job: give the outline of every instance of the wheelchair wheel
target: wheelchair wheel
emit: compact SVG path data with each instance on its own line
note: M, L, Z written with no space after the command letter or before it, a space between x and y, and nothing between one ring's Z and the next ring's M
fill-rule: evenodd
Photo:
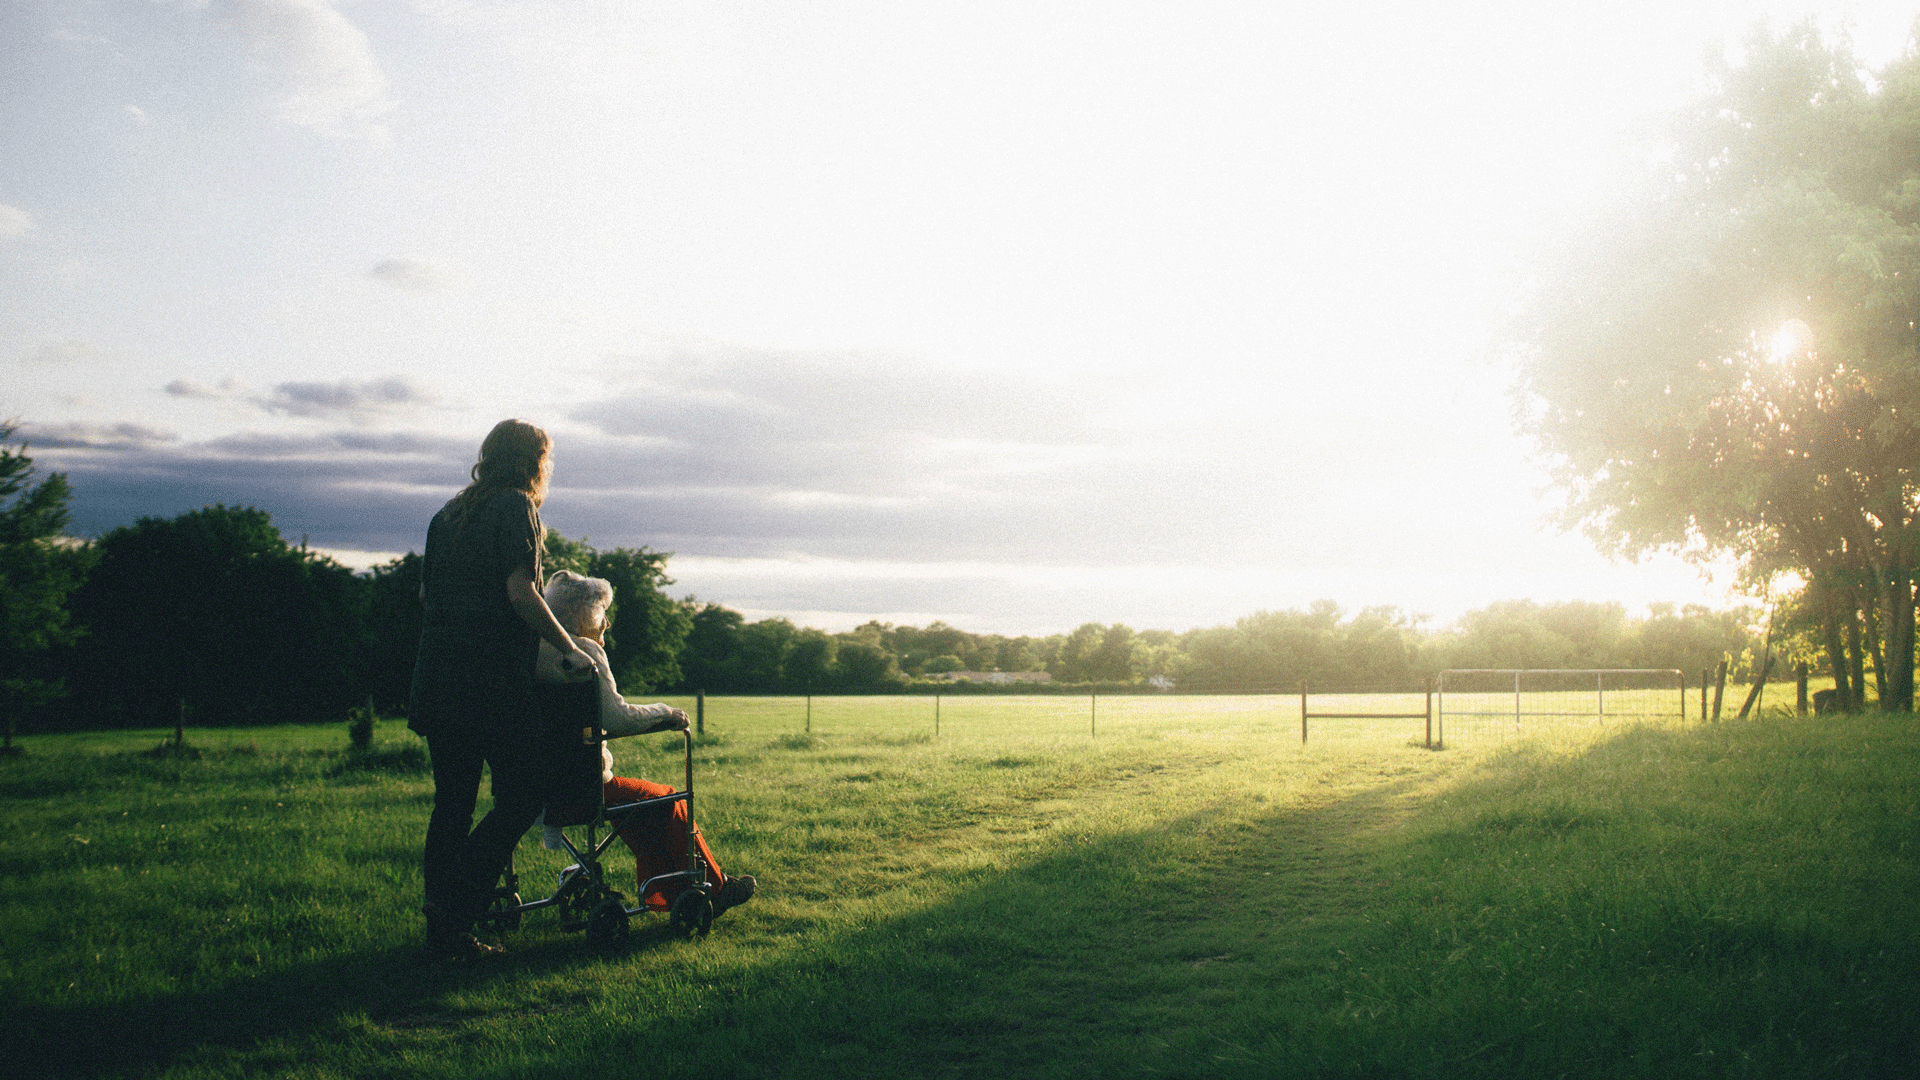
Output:
M670 908L670 925L684 937L708 934L713 920L713 908L710 898L700 889L689 887L676 897Z
M480 916L479 923L488 930L502 932L517 930L521 925L523 914L519 909L522 900L518 893L497 890L484 913Z
M609 948L624 940L629 932L629 918L623 900L615 896L602 900L594 906L588 916L586 930L587 942L597 948Z

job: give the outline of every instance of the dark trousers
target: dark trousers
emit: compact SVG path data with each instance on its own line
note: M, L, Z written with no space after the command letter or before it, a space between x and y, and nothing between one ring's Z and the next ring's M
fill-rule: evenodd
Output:
M425 897L428 903L459 924L469 924L485 910L494 885L512 850L542 810L548 786L549 770L533 718L523 710L476 710L455 723L436 722L428 739L435 785L433 808L427 832L424 855ZM472 826L483 762L491 769L493 806L476 828Z

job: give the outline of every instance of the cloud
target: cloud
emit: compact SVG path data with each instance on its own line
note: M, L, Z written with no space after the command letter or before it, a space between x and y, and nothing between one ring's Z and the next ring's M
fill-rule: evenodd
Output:
M22 236L36 226L33 217L24 210L5 204L0 204L0 239Z
M182 442L171 434L131 425L22 425L21 437L31 440L38 466L70 475L74 532L94 536L146 516L172 516L216 503L266 509L289 539L309 537L315 545L362 551L419 550L428 519L465 481L475 447L469 442L402 433L327 432L306 437L248 432L210 441Z
M1131 401L1125 386L1080 385L1006 374L904 369L881 358L733 354L675 357L631 371L642 388L581 407L572 415L589 429L557 438L553 525L598 537L637 536L668 550L737 557L769 557L801 552L840 558L1018 560L1052 563L1292 556L1318 541L1287 526L1274 507L1315 498L1321 482L1271 425L1184 430Z
M387 81L366 36L327 0L223 0L219 8L238 29L251 50L271 60L286 83L277 102L277 114L283 122L336 137L383 137L386 131L377 121L392 109Z
M108 425L70 422L57 424L22 423L18 435L34 446L50 449L126 451L147 449L174 441L179 437L173 433L130 423Z
M389 258L378 263L369 270L369 276L397 287L426 291L440 291L457 284L457 276L446 269L431 263L401 258Z
M334 414L360 415L427 403L431 398L403 378L390 378L355 384L345 380L332 383L308 382L281 383L267 398L256 399L256 403L268 411L295 416L310 417Z
M358 382L343 380L335 382L288 382L277 385L270 393L263 395L239 380L228 378L213 386L190 378L173 379L162 388L170 396L197 400L242 402L270 413L300 417L344 416L353 420L394 412L433 401L432 396L406 379L396 377Z
M243 398L246 391L242 385L231 379L224 380L217 386L209 386L192 379L176 379L165 385L164 392L171 396L207 400L233 400Z
M82 340L46 341L31 350L25 357L30 362L52 364L64 364L80 362L96 358L101 354L90 344Z

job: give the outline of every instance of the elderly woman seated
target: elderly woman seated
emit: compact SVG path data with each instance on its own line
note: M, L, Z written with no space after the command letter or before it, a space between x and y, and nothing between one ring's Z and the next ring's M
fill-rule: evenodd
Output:
M614 595L610 581L562 571L554 572L545 586L544 597L557 622L571 634L582 651L594 660L600 689L601 727L611 736L685 730L689 723L686 712L660 703L641 705L628 704L619 692L604 649L604 635L610 624L607 612ZM620 835L636 857L636 881L642 885L651 877L686 868L688 832L687 803L674 804L671 818L662 816L621 829ZM611 746L602 742L603 799L609 806L675 793L675 788L641 779L614 776ZM701 854L719 884L714 900L715 914L746 901L755 893L756 881L751 875L726 876L697 829L692 830ZM555 683L574 681L562 666L559 652L543 641L535 671L536 681ZM649 908L666 909L675 896L658 890L643 899ZM549 835L548 848L560 847Z

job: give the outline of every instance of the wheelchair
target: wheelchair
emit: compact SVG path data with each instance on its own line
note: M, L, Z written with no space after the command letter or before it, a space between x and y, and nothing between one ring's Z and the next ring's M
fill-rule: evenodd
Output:
M706 936L713 922L718 885L700 852L693 813L693 736L682 730L685 786L673 794L609 806L602 800L602 744L610 738L599 725L599 686L593 681L560 685L542 685L535 688L536 721L553 771L545 823L561 827L560 839L573 863L561 871L552 895L523 902L520 881L511 853L480 926L498 932L517 930L527 913L550 907L558 913L565 931L583 931L589 944L604 949L626 939L631 917L652 911L643 900L655 892L676 893L667 908L669 925L683 937ZM626 826L671 817L675 804L686 804L687 839L685 865L639 883L640 904L628 907L624 894L610 886L604 856ZM569 829L585 829L579 843Z

